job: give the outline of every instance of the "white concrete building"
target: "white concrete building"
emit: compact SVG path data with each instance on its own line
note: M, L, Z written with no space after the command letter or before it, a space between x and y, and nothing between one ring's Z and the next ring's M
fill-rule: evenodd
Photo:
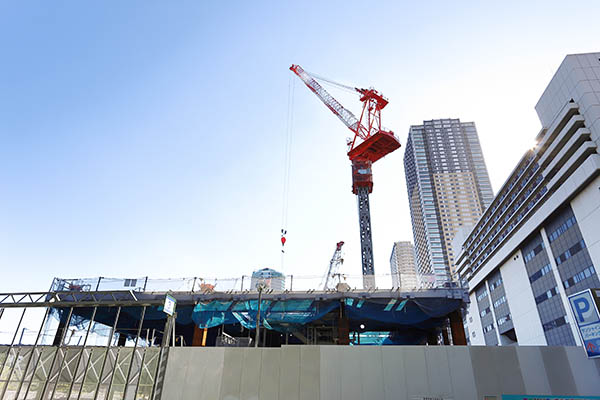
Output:
M457 273L468 282L471 302L465 321L471 344L572 345L581 343L567 301L567 296L587 288L600 286L597 273L600 266L600 156L597 151L600 140L600 53L567 55L535 107L542 124L535 147L527 151L465 241L457 258Z
M267 288L272 289L277 291L281 291L285 290L285 275L273 269L269 268L263 268L253 272L251 278L251 290L257 290L258 283L264 284Z
M403 290L413 290L418 288L414 250L413 244L409 241L400 241L394 243L390 259L390 265L393 288L400 288Z

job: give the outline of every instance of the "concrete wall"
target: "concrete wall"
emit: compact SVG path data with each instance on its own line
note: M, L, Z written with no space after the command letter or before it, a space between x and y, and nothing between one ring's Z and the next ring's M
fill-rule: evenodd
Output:
M593 263L597 268L597 273L600 268L600 229L597 227L600 222L600 177L598 177L593 181L571 201L571 206L576 218L587 248Z
M580 347L550 347L418 346L354 347L332 346L285 346L281 348L170 348L162 396L162 400L213 399L233 400L240 399L258 399L325 400L378 399L411 400L429 397L458 400L481 399L485 396L500 396L504 394L527 394L567 396L600 394L600 360L588 360Z

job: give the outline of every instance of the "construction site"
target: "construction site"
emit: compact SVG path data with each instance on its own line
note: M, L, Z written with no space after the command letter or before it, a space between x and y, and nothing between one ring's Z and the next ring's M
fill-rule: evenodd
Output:
M0 309L4 310L1 321L5 322L1 358L0 398L108 398L163 398L161 376L164 372L169 348L216 347L278 348L282 346L315 345L363 346L370 345L467 345L461 314L468 299L467 291L457 285L439 288L422 286L406 291L398 287L378 288L373 258L369 196L373 189L372 164L400 147L398 139L381 125L381 110L389 103L377 90L351 88L359 97L363 109L358 119L322 87L315 77L294 64L290 69L354 135L348 142L348 156L352 166L352 192L357 196L361 250L362 275L350 277L341 273L343 242L338 242L328 267L321 279L272 275L267 278L214 279L192 278L161 280L145 278L120 279L98 278L54 279L49 291L44 293L9 293L0 295ZM282 253L287 231L282 229Z
M352 276L342 272L342 241L337 243L328 266L322 277L284 276L269 268L266 275L228 279L186 278L178 279L126 278L55 278L48 292L0 293L0 399L230 399L475 399L500 399L503 393L547 392L588 394L593 392L600 371L587 368L584 354L576 348L469 347L463 323L464 311L469 301L468 290L458 281L436 286L422 282L411 288L389 286L389 276L375 273L369 195L373 189L372 164L401 147L395 133L382 127L381 113L389 101L377 91L329 82L355 92L363 106L358 118L322 87L317 76L294 64L289 68L352 133L347 151L352 173L352 193L357 197L362 275ZM281 230L282 253L286 240L286 227Z

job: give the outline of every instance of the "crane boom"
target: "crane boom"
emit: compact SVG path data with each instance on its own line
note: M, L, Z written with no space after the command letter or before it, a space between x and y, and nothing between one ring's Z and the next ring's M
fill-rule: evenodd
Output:
M342 247L345 242L341 241L336 244L336 250L335 250L329 265L328 271L324 279L323 290L327 290L332 282L335 275L339 273L339 266L343 263L342 252Z
M383 129L381 123L381 110L387 106L388 100L374 89L366 89L354 88L363 104L362 112L359 118L343 106L325 89L319 84L314 76L304 70L301 66L293 64L290 68L323 103L329 109L354 133L354 137L349 143L348 155L351 161L357 160L374 162L400 147L399 140L394 136L393 132Z
M355 132L359 122L352 112L343 107L331 94L316 81L313 76L308 73L299 65L292 65L290 68L306 85L310 90L314 92L321 101L352 131Z

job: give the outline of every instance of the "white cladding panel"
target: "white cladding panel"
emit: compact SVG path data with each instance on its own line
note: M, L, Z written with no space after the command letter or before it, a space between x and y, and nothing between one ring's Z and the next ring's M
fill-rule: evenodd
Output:
M485 341L479 311L477 303L476 293L474 291L470 293L470 302L468 306L469 314L467 318L467 324L470 337L470 341L471 345L485 345Z
M545 345L547 344L542 326L522 255L520 249L500 267L500 271L504 285L507 301L509 305L512 319L518 343L521 345Z

